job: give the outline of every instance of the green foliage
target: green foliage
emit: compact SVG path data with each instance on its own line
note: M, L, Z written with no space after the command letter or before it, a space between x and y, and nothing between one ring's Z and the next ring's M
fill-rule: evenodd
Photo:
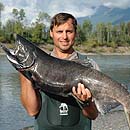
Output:
M86 20L83 22L82 29L82 30L85 36L85 38L87 41L90 37L92 32L92 24L90 20Z
M12 11L12 13L16 21L20 21L24 20L25 16L26 18L25 14L24 9L20 9L20 10L14 8Z
M5 38L2 36L0 36L0 42L5 42Z
M4 5L0 2L0 30L2 25L1 18L1 13L4 9Z
M41 23L45 23L50 22L50 17L47 13L43 12L39 12L38 17L36 20L36 22Z
M40 44L42 41L42 34L43 24L36 23L36 25L32 30L32 40L35 44L36 43Z
M85 34L82 29L80 25L78 25L77 28L77 32L76 43L79 45L83 43L86 39Z

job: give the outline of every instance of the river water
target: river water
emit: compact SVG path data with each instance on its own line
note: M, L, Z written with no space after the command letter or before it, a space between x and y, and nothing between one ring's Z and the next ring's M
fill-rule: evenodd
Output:
M20 88L18 74L17 72L7 60L5 56L1 55L0 58L0 130L18 130L22 128L33 124L33 119L27 115L24 109L21 104L20 99Z
M17 72L11 65L7 60L5 56L1 55L0 56L0 130L18 130L23 128L29 126L33 125L33 118L29 117L21 104L20 99L20 88L18 74ZM128 85L129 88L130 86L130 56L128 55L115 55L109 56L96 55L88 57L92 58L99 64L101 71L109 75L116 80L124 84Z

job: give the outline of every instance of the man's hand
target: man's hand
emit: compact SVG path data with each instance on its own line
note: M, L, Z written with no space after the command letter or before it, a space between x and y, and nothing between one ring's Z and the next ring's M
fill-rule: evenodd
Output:
M79 83L78 82L78 86L76 91L75 85L72 89L72 91L75 96L80 100L83 101L87 101L88 99L89 103L89 106L83 107L82 111L84 116L85 116L93 120L96 119L97 115L98 117L98 112L97 108L95 104L92 100L92 95L89 89L85 88L83 84Z
M85 101L91 98L92 96L91 91L90 93L89 89L85 88L83 84L79 83L78 84L77 91L75 87L72 88L72 91L75 96L82 101Z

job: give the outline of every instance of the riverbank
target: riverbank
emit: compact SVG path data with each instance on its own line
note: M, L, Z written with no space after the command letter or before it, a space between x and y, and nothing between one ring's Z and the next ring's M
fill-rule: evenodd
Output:
M129 130L126 118L124 111L114 111L105 115L99 115L97 119L93 121L92 126L92 130Z
M103 46L105 47L101 47L91 48L91 50L87 50L87 46L77 46L73 47L76 48L74 49L82 53L87 53L87 55L130 55L130 47L116 47L118 48L107 47ZM42 48L43 50L49 52L47 51L52 51L53 47L53 45L49 44L48 45L44 45L40 46L41 50Z
M87 48L89 47L81 45L79 46L74 46L75 50L76 50L82 53L87 53L87 55L130 55L130 46L126 47L117 47L115 48L103 46L104 47L97 47L89 49ZM45 45L40 45L39 47L46 52L48 52L52 51L53 47L53 45L51 44L47 44ZM5 54L1 48L0 49L0 55L4 55ZM13 48L13 46L9 44L7 44L7 47L9 47Z

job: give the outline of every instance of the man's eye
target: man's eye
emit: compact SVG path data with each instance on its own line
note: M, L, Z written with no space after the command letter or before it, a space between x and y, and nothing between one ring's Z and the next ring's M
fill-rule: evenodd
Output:
M70 31L66 31L69 33L73 33L73 31L69 30Z
M57 31L57 33L62 33L62 31Z

